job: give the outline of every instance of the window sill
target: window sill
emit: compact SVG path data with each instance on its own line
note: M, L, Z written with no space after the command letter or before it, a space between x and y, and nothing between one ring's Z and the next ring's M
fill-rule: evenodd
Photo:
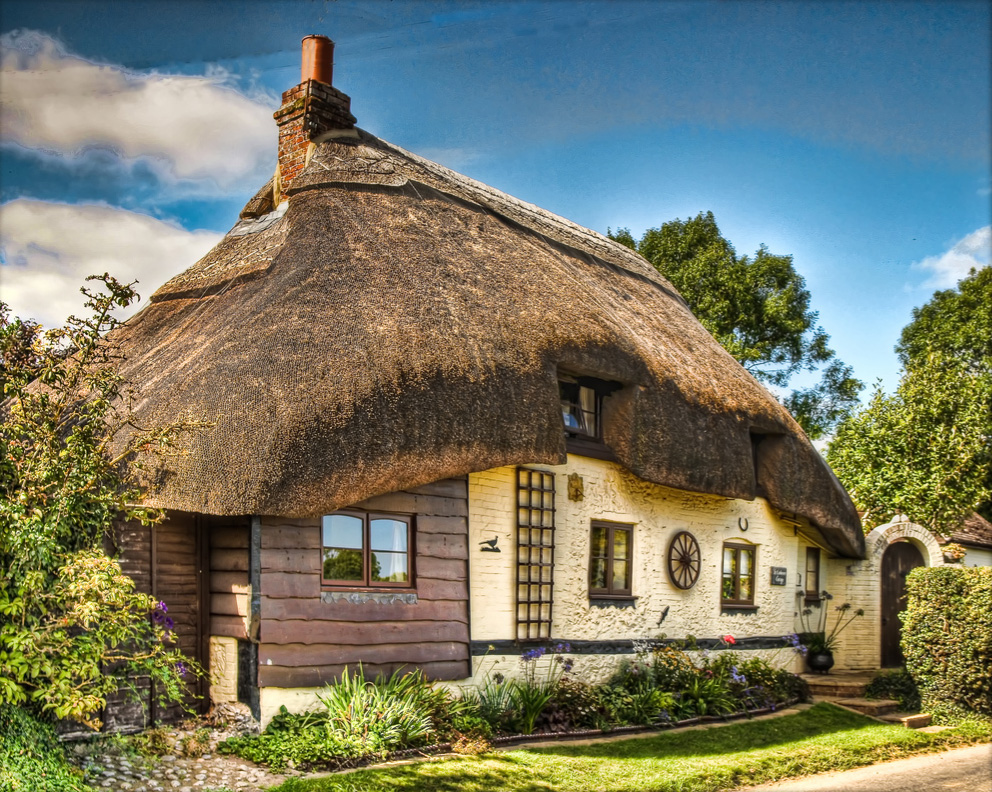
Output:
M742 604L721 604L721 615L727 615L756 613L758 611L758 607L754 605Z
M600 440L585 436L570 434L566 432L566 452L572 454L607 461L617 462L616 457L612 450Z
M611 607L624 608L632 608L636 606L636 601L640 597L624 595L592 595L588 598L590 607L603 608Z
M407 590L370 590L342 589L338 590L322 589L321 594L321 602L330 603L346 602L354 604L363 604L371 602L379 604L417 604L418 596L415 591Z

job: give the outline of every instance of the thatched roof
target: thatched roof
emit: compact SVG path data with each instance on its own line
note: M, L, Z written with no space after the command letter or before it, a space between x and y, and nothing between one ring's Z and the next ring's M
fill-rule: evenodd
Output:
M565 446L557 383L558 370L616 380L625 386L607 400L604 439L621 463L643 479L677 488L749 499L756 495L751 432L772 435L761 444L758 480L775 508L806 518L841 555L862 556L864 543L859 519L846 493L786 410L711 338L669 283L636 253L599 235L356 130L320 142L278 211L252 218L271 207L272 183L246 206L245 216L208 256L158 290L147 308L128 322L118 336L127 355L126 374L142 388L137 417L146 426L191 414L217 423L191 439L188 455L170 459L149 482L147 501L156 506L213 514L319 515L380 493L508 464L564 462Z

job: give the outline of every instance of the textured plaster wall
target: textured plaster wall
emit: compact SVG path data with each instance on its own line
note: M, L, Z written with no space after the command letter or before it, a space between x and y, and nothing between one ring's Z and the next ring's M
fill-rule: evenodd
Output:
M778 518L763 498L751 502L675 490L643 481L618 464L571 455L564 466L532 466L556 474L556 541L553 640L588 640L649 639L665 634L669 637L767 636L784 635L794 630L798 573L806 561L794 528ZM514 639L516 469L507 466L469 476L471 615L473 641ZM633 524L633 594L637 598L634 607L598 607L590 603L587 590L591 520L606 520ZM751 542L757 547L756 613L722 613L720 603L720 568L723 541ZM680 529L692 532L701 546L702 568L697 584L686 592L670 584L665 553L672 538ZM583 500L569 500L567 481L570 474L582 476ZM770 585L771 566L787 568L786 586ZM496 536L502 553L481 552L480 543ZM747 519L748 531L740 530L739 519Z
M484 684L487 678L498 673L508 678L519 677L525 673L525 664L521 662L520 655L498 655L491 653L485 656L473 658L473 677L454 683L452 687L465 689ZM583 681L594 684L604 682L610 677L622 661L638 659L637 653L624 654L570 655L574 661L573 673ZM749 650L737 654L747 659L759 656L774 665L797 673L802 670L802 659L786 646L782 649L760 650ZM546 657L536 662L535 674L539 680L546 677L549 664L555 661ZM721 651L706 652L689 652L690 657L699 665L705 658L714 659ZM643 660L650 661L650 654L640 655ZM528 666L534 668L533 662Z

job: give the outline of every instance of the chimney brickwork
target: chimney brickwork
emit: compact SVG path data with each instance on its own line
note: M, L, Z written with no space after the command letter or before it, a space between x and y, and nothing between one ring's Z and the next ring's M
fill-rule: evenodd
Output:
M307 163L310 145L313 140L328 131L336 129L353 129L356 121L350 110L350 97L330 85L311 78L305 79L298 85L282 94L283 105L273 114L279 128L277 186L278 193L285 194L296 176L301 172ZM320 51L328 59L324 70L307 69L308 40L318 37L308 37L304 42L304 72L330 75L333 44L325 38L327 45Z

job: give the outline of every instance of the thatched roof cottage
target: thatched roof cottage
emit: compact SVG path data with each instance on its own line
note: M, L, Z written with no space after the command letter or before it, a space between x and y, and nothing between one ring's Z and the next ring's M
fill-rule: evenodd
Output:
M331 86L331 41L307 37L301 83L282 96L277 173L246 206L234 227L208 255L159 289L117 337L127 355L125 374L141 388L136 417L146 426L193 414L215 423L190 439L187 455L167 459L147 479L147 503L166 509L170 519L153 530L124 525L121 538L127 568L182 616L181 643L213 666L215 699L240 696L266 715L283 703L303 705L310 691L361 660L369 670L417 665L439 680L472 680L481 654L513 656L527 640L568 640L592 674L640 639L691 632L702 638L734 633L742 646L763 646L792 629L797 593L822 584L830 559L859 559L865 547L858 515L843 488L787 411L706 333L674 288L637 254L607 238L385 142L355 126L348 97Z

